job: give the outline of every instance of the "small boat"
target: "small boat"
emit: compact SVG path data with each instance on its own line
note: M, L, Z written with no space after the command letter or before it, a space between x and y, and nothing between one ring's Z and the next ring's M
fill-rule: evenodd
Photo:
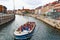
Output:
M17 29L15 30L14 34L14 38L17 39L27 39L31 37L32 37L32 35L36 25L35 22L27 22L27 23L21 26ZM25 26L27 25L29 28L27 30L27 28L22 30L22 26L26 25Z

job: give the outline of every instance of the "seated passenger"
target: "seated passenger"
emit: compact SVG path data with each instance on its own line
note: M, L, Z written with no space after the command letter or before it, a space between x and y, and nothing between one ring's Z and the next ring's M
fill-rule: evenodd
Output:
M25 24L24 27L25 30L29 30L29 28L27 24Z
M17 30L17 31L21 31L20 26Z

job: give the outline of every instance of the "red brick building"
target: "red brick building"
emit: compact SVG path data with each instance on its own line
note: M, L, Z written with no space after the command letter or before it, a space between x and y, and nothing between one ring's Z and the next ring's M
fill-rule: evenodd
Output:
M0 6L0 13L6 13L7 12L7 8L5 6L1 5Z
M0 5L0 12L2 12L2 5Z

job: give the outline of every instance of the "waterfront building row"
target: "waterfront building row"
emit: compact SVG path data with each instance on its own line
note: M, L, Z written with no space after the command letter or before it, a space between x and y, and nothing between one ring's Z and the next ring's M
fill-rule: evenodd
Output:
M35 14L45 14L49 12L60 12L60 1L55 1L50 3L49 3L43 6L38 6L40 7L35 8Z

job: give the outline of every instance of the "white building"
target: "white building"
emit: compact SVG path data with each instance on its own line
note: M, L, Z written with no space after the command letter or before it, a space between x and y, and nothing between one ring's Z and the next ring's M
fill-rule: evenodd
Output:
M35 9L35 14L41 14L41 6L40 6Z

